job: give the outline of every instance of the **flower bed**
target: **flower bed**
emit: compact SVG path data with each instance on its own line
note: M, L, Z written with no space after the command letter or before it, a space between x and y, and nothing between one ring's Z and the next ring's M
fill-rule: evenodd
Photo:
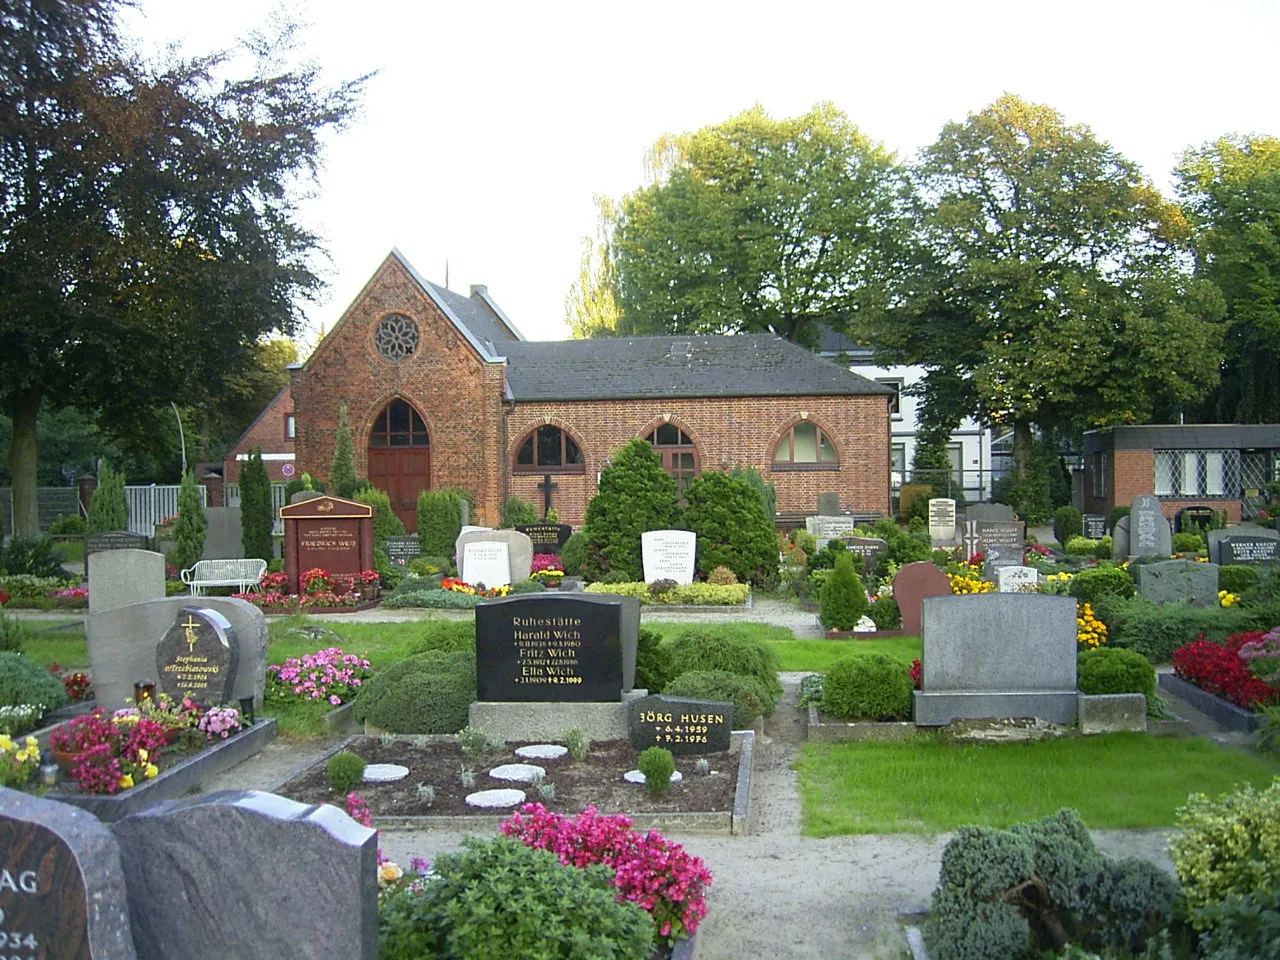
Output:
M287 658L283 664L268 666L266 670L268 682L265 692L265 700L316 702L322 701L336 707L351 700L371 674L371 661L354 654L345 653L341 648L332 647L297 658Z
M745 584L719 585L707 583L696 583L685 585L674 585L661 592L653 591L650 584L642 582L605 583L599 582L585 586L584 593L608 593L639 598L645 605L678 606L743 606L747 604L750 596L749 586Z
M1173 655L1175 675L1161 674L1160 686L1184 700L1222 725L1240 732L1251 732L1261 725L1261 708L1280 703L1280 688L1275 684L1280 674L1280 626L1266 634L1260 631L1231 635L1222 644L1207 640L1202 633L1196 640L1177 649Z

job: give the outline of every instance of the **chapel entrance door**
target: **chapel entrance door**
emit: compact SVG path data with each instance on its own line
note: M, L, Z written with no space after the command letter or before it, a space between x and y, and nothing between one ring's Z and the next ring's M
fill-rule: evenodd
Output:
M423 419L406 401L397 398L387 405L375 421L371 430L368 455L368 474L371 484L388 493L392 508L410 534L417 531L417 516L416 509L419 492L430 488L430 456L429 439Z

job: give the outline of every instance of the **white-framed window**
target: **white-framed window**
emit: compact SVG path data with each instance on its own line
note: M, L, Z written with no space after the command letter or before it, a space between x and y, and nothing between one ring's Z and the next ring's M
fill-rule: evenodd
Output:
M296 418L294 414L287 414L285 417L285 437L289 439L296 439Z
M964 484L964 473L963 448L962 444L956 443L952 443L947 445L947 452L952 474L953 481L956 486L962 488Z
M1154 494L1159 497L1239 497L1241 488L1241 466L1239 450L1184 450L1164 451L1156 450L1154 454Z
M898 443L891 445L891 483L898 486L905 482L907 463L905 444Z
M893 420L902 420L902 415L900 402L904 381L902 378L876 378L876 382L894 389L894 393L890 401L890 413Z

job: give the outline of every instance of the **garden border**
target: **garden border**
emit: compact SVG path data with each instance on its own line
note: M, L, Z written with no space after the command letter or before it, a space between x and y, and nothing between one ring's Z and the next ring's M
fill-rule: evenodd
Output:
M733 804L728 811L660 814L624 814L631 819L636 830L690 833L706 836L742 836L748 833L752 773L756 732L752 730L731 731L731 753L735 739L738 743L739 761ZM501 814L479 814L467 816L431 816L374 817L373 824L376 829L388 831L434 829L493 832L516 811ZM283 795L282 790L289 781L346 749L357 739L368 735L358 734L346 738L319 756L297 767L267 789L272 793ZM407 734L402 736L416 740L425 737L433 741L455 742L455 735L417 735Z
M1159 673L1158 686L1212 719L1216 723L1234 732L1253 733L1262 724L1262 716L1237 706L1171 673Z
M919 729L913 721L867 722L823 722L816 705L810 704L803 718L805 738L808 742L872 741L909 741Z

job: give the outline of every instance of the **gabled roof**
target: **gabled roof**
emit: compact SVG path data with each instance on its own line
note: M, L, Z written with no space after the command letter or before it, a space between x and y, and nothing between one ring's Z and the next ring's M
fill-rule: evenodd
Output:
M447 304L461 323L478 339L483 341L492 348L496 345L523 338L513 333L500 317L491 311L487 301L471 298L426 281L426 286L437 301Z
M872 349L856 342L846 334L824 325L820 329L817 351L824 355L844 354L857 362L871 362L875 356Z
M423 291L471 344L484 361L501 362L504 358L501 346L505 345L506 337L500 334L501 324L496 324L484 334L473 331L459 313L459 308L480 325L484 325L484 307L460 295L456 295L425 280L398 249L393 248L390 255L396 259ZM472 313L473 305L478 312Z
M882 395L894 393L892 388L852 373L841 366L772 334L721 336L676 336L613 338L543 342L514 342L502 344L509 363L507 377L510 397L516 401L553 400L608 400L665 398L838 395Z

